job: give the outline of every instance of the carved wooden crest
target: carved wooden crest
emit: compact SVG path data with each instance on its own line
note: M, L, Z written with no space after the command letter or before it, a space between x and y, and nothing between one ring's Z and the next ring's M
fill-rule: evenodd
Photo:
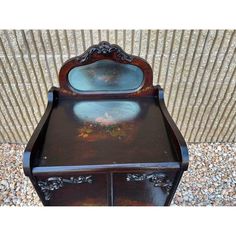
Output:
M108 43L109 42L103 41L98 44L91 47L83 54L77 57L76 59L82 64L86 62L93 56L96 54L100 55L109 56L114 53L117 55L115 56L121 60L119 61L124 61L131 62L133 59L133 57L125 52L117 45Z

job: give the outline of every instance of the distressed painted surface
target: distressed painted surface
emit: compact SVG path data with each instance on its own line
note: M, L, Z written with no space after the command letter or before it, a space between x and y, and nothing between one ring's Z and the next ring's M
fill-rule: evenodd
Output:
M5 31L1 30L0 36L0 142L9 142L26 143L44 112L47 100L47 90L53 85L58 87L58 72L63 62L69 58L80 54L91 45L103 40L120 45L126 52L143 57L149 62L154 71L154 81L162 86L165 92L165 100L170 113L188 142L208 142L212 141L225 142L235 142L236 112L236 52L236 35L234 30L124 30L44 30L40 31L34 30L9 30Z
M123 101L115 100L113 101L98 101L94 102L90 101L84 101L76 103L73 108L74 113L79 120L83 122L83 126L78 129L78 135L82 140L91 141L96 141L102 139L107 139L114 138L117 140L122 140L132 134L135 126L132 122L139 114L141 109L138 103L133 101Z

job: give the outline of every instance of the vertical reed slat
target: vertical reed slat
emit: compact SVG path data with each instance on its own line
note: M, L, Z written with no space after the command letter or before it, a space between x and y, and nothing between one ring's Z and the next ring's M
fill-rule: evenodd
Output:
M156 37L155 41L154 52L152 62L152 68L154 69L155 58L157 53L157 49L159 36L159 30L157 30L156 33Z
M59 50L61 63L62 65L64 61L63 56L62 49L60 41L59 33L58 30L55 30L56 39Z
M22 64L24 68L24 70L28 79L31 89L32 87L33 97L35 102L38 108L37 110L40 111L40 106L39 102L37 98L37 96L34 89L34 85L33 85L29 71L24 58L24 55L21 49L17 38L16 31L17 30L13 30L14 35L16 40L16 44L19 51L20 52L20 56ZM38 118L35 114L35 112L33 113L36 119L37 121L38 119ZM32 102L31 105L33 105ZM18 62L17 59L16 61Z
M200 99L200 103L198 111L195 117L194 118L194 125L196 120L199 120L198 118L199 116L200 107L202 107L202 104L205 100L206 95L210 84L211 78L213 71L217 68L215 68L217 64L216 62L223 45L226 33L226 31L224 31L224 33L218 49L216 55L216 59L214 61L213 65L209 74L209 79L208 77L206 88L203 95L199 98L197 99ZM199 125L196 131L196 133L194 137L192 136L193 134L193 127L191 128L190 135L190 139L191 141L193 137L194 143L197 140L198 134L200 130L200 125ZM205 105L201 118L200 117L200 124L201 124L203 117L204 114L206 110L205 111L206 107ZM209 103L210 97L209 98L207 102L208 103Z
M172 94L173 84L176 77L176 70L179 60L180 53L183 41L184 31L181 31L181 33L180 42L178 47L177 56L174 67L173 78L172 83L170 85L169 96L167 102L167 107L169 107L170 96L172 96Z
M166 89L166 85L168 78L169 72L169 68L172 54L174 42L175 40L175 29L173 32L171 43L170 52L168 58L167 66L165 76L163 90L164 88L164 92Z
M232 42L233 37L235 32L233 32L230 38L230 40L228 44L228 46L224 55L219 69L217 73L216 80L215 79L214 84L209 97L211 98L213 93L215 90L216 83L218 82L220 73L223 65L224 64L226 55L228 55L228 52ZM199 140L201 141L204 134L205 133L207 124L208 124L209 116L209 115L213 113L211 113L214 106L215 105L213 105L210 110L210 112L205 115L207 116L206 120L203 130L202 135L201 133L200 138ZM217 98L219 94L220 89L219 88L216 98ZM213 100L216 101L216 99Z
M36 78L36 80L35 87L36 85L38 92L39 90L40 99L42 103L42 105L43 103L45 107L46 106L45 102L43 98L43 94L41 89L40 88L38 83L39 79L35 69L34 62L33 64L31 53L26 37L25 33L22 29L21 32L21 33L23 40L25 48L26 46L28 58L35 78ZM39 104L39 110L42 115L43 112L41 106Z
M180 105L179 105L176 119L176 123L180 122L179 121L179 118L180 112L182 109L182 107L184 95L186 91L190 76L190 75L192 71L193 64L195 60L197 54L196 53L197 50L199 45L200 37L202 33L202 32L200 29L198 36L197 35L197 40L195 45L193 54L191 58L190 66L189 68L186 83L185 81L183 92L180 99Z
M47 56L46 50L42 36L42 32L40 31L38 31L39 34L38 35L40 40L41 46L42 44L43 54L47 70L48 76L50 80L50 88L53 84L53 80L52 77L51 72L48 61ZM45 83L46 84L47 84L46 80ZM45 77L42 78L45 79Z
M30 118L29 110L32 110L29 107L25 105L23 97L21 91L20 91L18 86L16 86L16 89L19 96L19 99L16 98L17 105L20 106L18 107L24 106L26 113L27 116L29 120L31 126L33 126L33 123L31 119ZM17 85L18 84L15 73L12 67L9 59L6 53L5 48L2 42L1 37L0 39L0 45L4 53L5 57L6 60L9 66L9 69L10 71L15 84ZM11 86L9 86L11 90L11 91L14 95L12 96L16 96L15 95L13 91ZM22 105L20 105L19 100L20 100ZM7 82L9 85L9 80ZM2 63L2 67L4 67L3 65ZM5 71L5 68L4 69Z
M15 117L15 118L14 120L12 117L8 109L7 110L7 105L2 95L2 93L0 93L0 97L4 107L7 112L7 114L11 122L14 126L14 130L15 130L18 136L18 137L21 141L22 142L23 142L22 136L20 134L17 128L17 122L16 124L15 119L18 121L18 127L21 126L20 123L18 115L17 115L15 110L13 109L12 110ZM13 108L11 101L10 99L8 100L10 104L12 107ZM23 138L26 139L26 137L24 133L25 132L22 132L24 137ZM5 90L4 92L6 92Z
M28 101L30 105L30 107L29 105L30 111L34 119L34 122L37 123L37 118L33 109L33 105L29 95L29 93L26 87L22 73L17 60L15 56L13 47L11 43L11 41L8 36L8 33L7 35L5 30L4 33L7 39L10 50L11 51L12 57L16 66L17 72L19 75L19 77L24 88L25 93ZM22 54L21 57L22 59Z
M160 61L158 75L157 81L159 85L162 69L162 63L165 49L166 45L166 41L167 33L169 31L165 30L164 33L164 40L162 50Z
M190 45L192 38L193 30L190 31L190 37L189 35L187 46L187 50L185 54L183 63L181 68L180 79L178 83L177 89L175 93L174 103L172 107L171 112L170 112L172 115L173 117L174 113L173 112L176 107L176 103L178 94L180 87L180 86L182 79L184 68L185 65L187 60L187 56L189 51Z
M10 90L11 94L11 95L16 103L19 109L19 112L21 116L25 126L27 127L28 135L30 135L30 130L29 130L27 122L25 118L22 110L24 109L20 109L21 107L20 102L19 104L19 99L17 98L15 93L14 92L10 83L10 79L6 71L2 62L1 57L0 59L0 64L2 68L4 76L5 76L6 80L6 82ZM8 97L6 89L4 85L2 84L3 89L6 94L6 97ZM10 98L9 97L9 101L12 107L13 107L13 105ZM23 102L23 101L20 95L21 102ZM20 90L19 89L16 85L17 89L18 90ZM1 77L2 81L4 80ZM20 92L18 91L17 92L20 94ZM27 111L26 107L25 110ZM17 118L19 117L17 116L16 116Z
M53 63L55 71L56 76L59 72L59 67L58 69L57 64L55 60L56 56L52 41L52 38L50 33L49 30L46 30L46 33L50 48L50 49L52 53ZM78 53L78 48L76 40L75 43L76 53ZM74 33L73 35L75 36Z
M77 42L75 31L75 30L72 31L74 43L75 49L75 53L77 56L79 52Z
M201 53L200 58L197 64L197 68L194 75L193 80L193 82L191 84L190 92L187 97L186 102L187 100L187 103L183 109L184 109L183 118L183 120L180 126L180 129L182 129L183 125L185 122L185 118L187 109L189 105L190 99L191 99L190 96L192 95L193 91L194 87L195 89L196 82L197 80L196 79L199 71L200 65L201 65L204 53L204 52L206 48L207 43L209 35L209 31L208 29L207 33L204 43ZM193 107L192 105L191 114L193 111ZM186 134L187 130L187 128L184 133L184 135ZM187 84L188 80L186 83ZM180 108L181 110L181 107Z
M231 85L232 82L233 84L233 80L232 78L229 82L225 92L224 93L223 98L222 98L220 103L219 106L217 106L216 114L219 114L219 112L225 100ZM229 70L229 68L232 66L230 65L235 63L233 63L233 59L236 54L236 49L235 47L233 54L231 58L224 77L223 81L225 81L226 76L227 77ZM212 123L212 128L216 120L216 117L219 118L219 124L222 120L223 116L225 113L226 107L227 109L229 102L230 104L230 99L224 109L224 110L221 114L220 118L217 116L216 115ZM215 136L217 129L217 128L213 131L211 139L212 141L212 137ZM208 137L210 135L211 129L209 129L206 136ZM234 77L236 69L236 66L232 75L233 79ZM236 90L236 86L234 86L234 89L233 94L234 94ZM231 113L230 111L229 114ZM222 129L221 130L222 132Z

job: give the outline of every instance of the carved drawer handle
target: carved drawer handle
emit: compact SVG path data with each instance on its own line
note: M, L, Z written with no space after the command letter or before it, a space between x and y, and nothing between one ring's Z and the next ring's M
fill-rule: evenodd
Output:
M169 193L172 187L172 183L170 179L168 178L166 174L162 173L152 173L150 174L127 174L126 180L129 182L132 181L143 181L148 180L153 183L154 183L154 187L161 187L165 192Z
M74 184L78 184L87 183L91 184L93 180L92 179L92 175L87 175L89 176L69 177L71 178L67 179L60 177L51 177L43 181L38 181L38 183L37 183L41 190L44 194L44 197L46 201L50 200L54 191L64 186L64 183Z

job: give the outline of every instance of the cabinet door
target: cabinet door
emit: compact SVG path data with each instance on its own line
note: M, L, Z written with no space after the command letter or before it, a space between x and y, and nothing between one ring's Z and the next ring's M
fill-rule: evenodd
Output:
M119 206L161 206L165 205L167 199L173 188L173 183L176 175L176 171L154 171L150 172L141 172L119 173L115 174L113 179L114 183L114 197L113 204Z
M38 178L36 186L39 194L40 194L43 201L44 205L53 206L104 206L108 205L107 182L107 174L85 174L77 175L79 174L71 176L72 175L60 176L47 176Z

